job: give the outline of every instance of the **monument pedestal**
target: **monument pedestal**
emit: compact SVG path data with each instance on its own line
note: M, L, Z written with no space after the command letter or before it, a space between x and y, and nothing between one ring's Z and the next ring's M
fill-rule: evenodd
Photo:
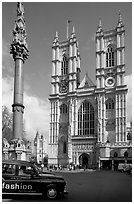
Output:
M8 143L6 139L4 139L3 144L3 159L5 160L10 159L15 160L19 160L30 161L31 154L32 150L31 152L31 146L30 142L26 142L26 144L23 140L17 139L13 139L10 144Z

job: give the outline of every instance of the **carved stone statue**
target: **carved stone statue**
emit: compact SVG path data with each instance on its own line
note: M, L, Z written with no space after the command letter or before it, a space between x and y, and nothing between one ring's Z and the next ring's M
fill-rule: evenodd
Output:
M24 14L24 7L22 3L20 2L18 2L17 7L17 16L23 16Z

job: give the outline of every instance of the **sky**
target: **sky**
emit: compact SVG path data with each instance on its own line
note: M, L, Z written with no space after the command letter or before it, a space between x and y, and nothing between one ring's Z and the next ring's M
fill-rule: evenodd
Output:
M23 66L24 72L24 104L25 108L24 119L26 133L28 139L33 139L37 131L41 134L45 135L48 139L50 116L50 104L48 98L51 93L52 51L52 44L56 31L58 31L59 41L66 40L67 32L67 20L71 20L73 22L69 24L69 36L70 36L74 25L77 40L78 40L81 59L81 82L86 72L95 84L95 68L96 64L95 57L95 35L100 17L102 22L102 27L104 31L113 29L117 26L119 10L121 11L123 23L125 27L125 56L126 72L125 81L128 86L127 103L127 121L132 121L132 44L132 2L23 2L25 11L24 15L25 19L27 35L27 41L29 49L29 57ZM2 2L2 105L6 105L12 112L11 105L13 104L14 62L10 53L10 46L13 37L12 33L17 17L16 8L17 10L17 2Z

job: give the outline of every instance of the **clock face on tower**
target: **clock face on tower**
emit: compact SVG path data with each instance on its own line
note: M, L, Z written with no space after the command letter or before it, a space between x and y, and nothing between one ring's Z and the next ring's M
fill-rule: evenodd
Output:
M68 83L66 79L62 80L61 80L59 88L60 93L66 93L68 90Z
M108 87L113 87L115 83L115 79L112 77L108 77L105 82L105 85Z

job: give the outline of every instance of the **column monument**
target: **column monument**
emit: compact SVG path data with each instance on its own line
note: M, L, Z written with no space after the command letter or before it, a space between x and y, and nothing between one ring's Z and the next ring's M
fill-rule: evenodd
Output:
M27 151L27 146L29 150L29 145L24 143L23 132L23 120L24 106L23 102L24 82L23 65L28 57L28 51L29 53L28 46L26 40L26 32L25 25L24 12L24 8L23 4L19 2L18 4L17 2L17 19L15 22L15 26L13 30L13 38L10 49L10 53L12 56L15 63L14 82L14 96L12 108L13 114L13 139L11 143L10 150L10 157L21 160L28 160L27 157L27 153L30 151Z

